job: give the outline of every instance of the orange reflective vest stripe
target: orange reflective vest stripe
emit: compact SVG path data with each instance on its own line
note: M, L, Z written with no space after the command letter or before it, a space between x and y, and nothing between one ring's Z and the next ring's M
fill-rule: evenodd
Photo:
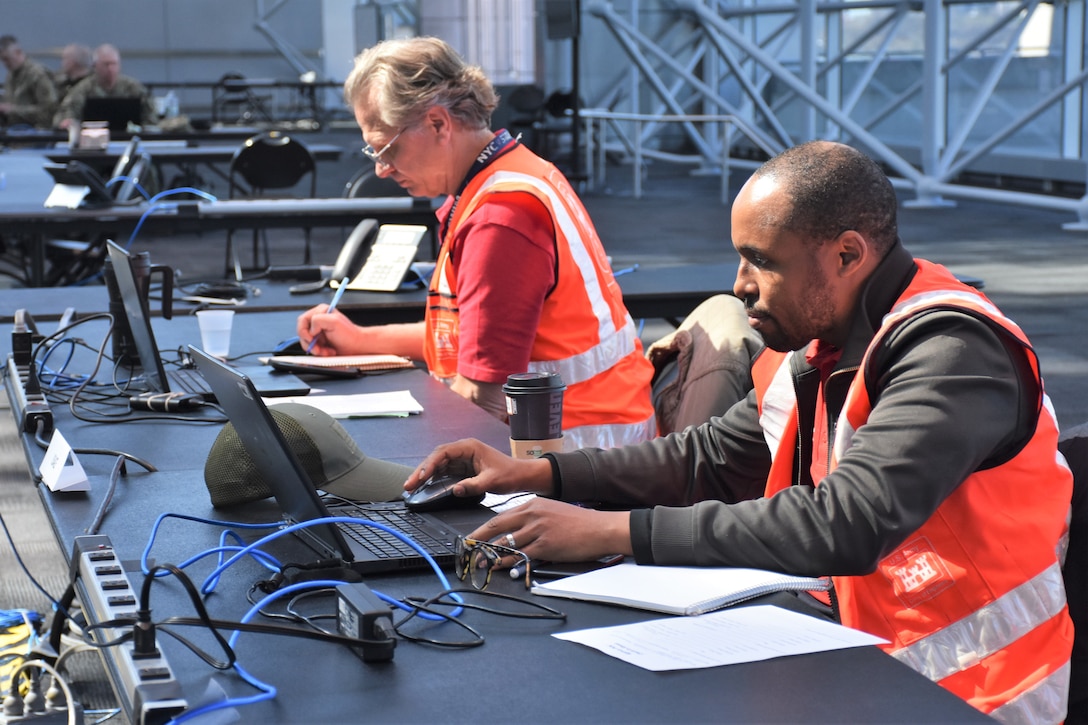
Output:
M461 197L439 254L429 293L423 356L432 374L441 379L451 379L457 372L459 320L456 271L449 257L449 242L472 213L492 195L519 191L532 194L549 210L556 233L558 267L557 284L545 301L530 354L529 371L557 372L566 385L563 409L564 450L592 446L608 448L647 440L657 435L650 395L650 381L653 369L644 356L635 326L623 304L621 291L612 274L602 246L582 204L560 171L519 145L493 161L471 180Z
M983 711L1004 722L1061 722L1067 702L1072 631L1060 568L1067 539L1072 477L1056 447L1058 430L1049 401L1044 394L1036 432L1024 448L1007 463L973 473L938 508L932 516L867 575L833 577L842 624L889 639L883 649ZM872 352L887 335L922 310L952 307L986 319L1008 331L1028 351L1034 374L1039 379L1038 363L1023 332L980 293L958 282L946 269L918 259L919 272L884 319L851 385L837 423L830 464L833 471L872 411L865 380ZM752 369L760 405L760 422L773 457L765 494L772 495L791 486L797 437L796 401L788 354L765 351Z

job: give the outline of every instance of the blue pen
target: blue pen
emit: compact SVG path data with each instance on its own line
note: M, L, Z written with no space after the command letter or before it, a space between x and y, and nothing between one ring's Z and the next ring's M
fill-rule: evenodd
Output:
M346 276L340 283L325 313L330 313L334 312L341 298L349 283L350 279ZM315 335L307 347L306 351L307 355L311 352L319 336Z

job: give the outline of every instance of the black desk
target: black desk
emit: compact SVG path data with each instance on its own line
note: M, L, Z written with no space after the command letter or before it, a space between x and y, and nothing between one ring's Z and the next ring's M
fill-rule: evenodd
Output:
M633 319L667 319L676 324L708 297L731 290L736 270L732 263L642 266L636 271L616 277L625 304ZM387 322L409 322L423 319L426 301L426 290L379 293L346 291L337 308L358 324L379 324ZM302 310L332 299L332 290L310 295L290 295L287 284L264 284L260 298L252 300L262 308L296 309L300 302Z
M143 221L141 232L146 234L256 228L282 228L328 226L354 226L361 219L372 216L382 222L432 224L434 219L433 200L404 197L345 199L341 198L178 202L163 200ZM28 235L27 253L30 264L29 284L38 287L44 280L44 245L47 238L61 238L80 233L102 233L111 235L123 244L150 207L145 204L98 209L73 209L34 207L3 207L0 211L0 226L10 235Z
M380 392L409 389L425 410L421 415L372 421L347 419L342 423L353 433L365 454L414 465L438 445L464 437L470 429L489 444L505 450L509 448L507 427L478 407L468 404L421 370L403 370L351 380L318 380L312 385L332 393L355 392ZM139 456L161 470L201 469L220 426L216 424L181 424L167 421L109 424L83 422L73 417L65 405L51 404L58 427L73 447L116 449L119 441L125 441L125 452ZM270 353L279 341L294 335L296 314L291 312L261 314L258 324L236 320L232 330L231 357L242 364L257 364L257 355ZM165 359L174 358L169 352L189 344L201 344L196 317L182 314L170 320L156 318L153 322L157 343ZM73 332L93 346L98 344L106 330L106 322L91 321ZM95 455L80 460L89 474L107 474L112 466L112 457ZM45 452L29 440L26 450L31 469L36 471ZM75 373L90 371L92 362L86 352L68 370ZM5 335L0 341L5 365L11 337ZM96 379L109 380L109 370L101 370ZM42 329L47 334L55 328Z
M343 85L342 81L322 80L305 81L300 79L244 78L224 78L214 81L184 81L176 82L160 81L144 83L149 90L162 88L191 89L210 89L211 95L212 123L219 122L219 108L224 95L239 94L258 89L291 91L296 97L295 110L300 110L305 106L311 118L319 128L324 121L325 114L317 95L317 89L341 89ZM254 95L251 102L257 107L257 115L263 116L268 122L275 123L275 115L272 109L264 105L261 98Z
M275 700L239 709L244 722L576 722L987 722L981 713L875 648L868 647L708 669L659 673L645 671L585 647L549 637L556 631L643 621L657 615L620 608L550 599L544 602L568 613L566 624L502 619L473 612L466 617L488 640L481 648L446 651L401 641L392 663L370 666L342 647L257 634L242 634L236 647L242 667L280 690ZM166 511L229 521L276 521L279 514L268 501L218 513L212 509L202 482L203 445L216 430L176 424L93 426L72 422L63 409L57 411L58 426L76 448L104 442L147 454L171 450L188 455L190 465L148 474L133 468L120 482L100 531L110 539L136 587L143 581L135 567L147 542L153 520ZM403 460L417 459L428 438L475 435L502 446L506 427L420 373L411 372L340 383L345 386L397 385L402 379L425 406L424 414L414 418L345 421L365 452L403 454ZM55 494L40 486L42 501L63 551L70 555L74 538L83 534L107 492L101 464L91 464L92 486L90 493ZM158 640L190 702L198 702L211 680L233 697L254 694L235 674L212 671L171 638L160 634ZM168 523L150 552L156 563L178 562L217 544L219 528L175 520ZM213 616L238 619L248 608L243 595L251 583L269 574L247 559L226 572L208 604ZM430 574L403 573L369 578L368 585L393 597L436 594L440 588ZM152 619L191 615L191 607L177 582L167 579L152 586ZM267 325L246 325L231 343L263 346L275 339L280 315L270 315ZM196 325L190 320L156 323L162 348L193 337ZM302 557L300 545L286 537L268 546L269 551L287 561ZM210 559L189 569L198 584L213 568ZM496 576L493 586L508 593L524 593L514 582ZM206 647L213 646L205 634L191 628L185 632Z
M183 169L191 169L201 164L229 184L229 174L220 167L228 165L241 144L203 144L187 142L164 142L158 143L141 143L141 151L150 154L152 163L158 167L173 166ZM49 160L59 163L66 163L71 160L79 160L97 169L105 169L106 175L124 151L125 144L112 142L107 149L99 151L83 151L66 148L47 151L45 155ZM338 161L344 152L342 147L325 143L305 144L317 162Z
M340 646L254 634L241 634L236 647L239 663L255 676L280 690L275 700L238 709L242 722L412 722L554 723L611 722L692 723L696 722L947 723L989 722L986 716L875 648L868 647L699 670L653 673L624 663L589 648L548 636L556 632L650 620L657 614L549 598L543 602L568 614L566 623L511 620L470 612L465 619L485 636L486 644L474 649L446 651L406 642L398 643L392 663L368 665ZM102 525L137 586L143 579L134 566L147 542L152 520L165 511L232 521L276 521L278 512L268 504L248 505L244 512L214 512L198 477L189 471L152 474L133 473L119 484L114 511L106 516ZM255 693L234 674L219 674L196 659L171 638L160 634L158 641L191 703L213 680L234 698ZM63 547L84 530L101 500L104 481L95 480L90 495L62 496L42 491L43 502ZM167 522L151 552L156 563L177 562L216 545L217 528L189 522ZM244 593L252 581L268 578L268 573L247 560L228 570L208 603L213 616L238 620L247 609ZM368 586L389 596L432 595L442 590L432 574L405 573L367 578ZM152 617L191 616L191 607L177 583L166 579L152 587ZM294 542L283 538L267 548L283 560L292 561L303 550ZM494 576L492 586L507 594L525 594L513 582ZM198 584L213 568L209 562L188 570ZM183 631L210 647L210 640L193 627Z
M617 277L626 306L634 319L682 319L707 297L730 290L735 273L735 265L724 263L709 264L641 266L638 271ZM66 287L61 295L53 288L0 289L0 322L13 320L14 311L19 308L27 308L37 321L57 320L67 307L74 307L79 316L109 309L105 287L100 286ZM346 291L338 307L359 324L377 324L417 321L423 319L426 297L424 289L391 293ZM276 311L301 311L331 299L332 291L298 295L289 294L291 283L256 280L252 283L261 291L260 296L247 299L244 305L234 308L240 313ZM187 304L175 301L175 308L183 315Z
M134 136L138 136L145 141L179 141L192 142L215 141L242 141L261 132L261 128L249 126L215 126L202 130L195 129L170 131L147 129L134 133L126 131L111 131L111 139L115 141L128 141ZM68 144L70 136L68 130L50 129L38 129L16 130L6 129L0 132L0 145L16 147L51 147L57 144Z
M163 142L159 144L148 143L141 145L141 150L151 155L153 162L178 165L183 164L214 164L229 163L234 154L239 149L239 144L225 144L221 143L207 144ZM63 163L73 160L114 163L124 151L125 144L112 141L108 148L100 151L84 151L67 149L69 148L46 150L45 157L54 162ZM343 147L331 144L306 144L317 161L338 161L344 152Z

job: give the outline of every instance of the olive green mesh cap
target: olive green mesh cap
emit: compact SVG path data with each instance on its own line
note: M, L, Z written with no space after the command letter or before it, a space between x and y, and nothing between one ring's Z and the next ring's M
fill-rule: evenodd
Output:
M284 403L269 406L269 410L291 448L316 487L333 494L357 501L386 501L398 498L403 491L403 483L412 469L407 466L365 456L339 422L315 407L298 403ZM272 492L257 470L232 425L228 422L213 443L205 463L204 477L214 507L223 507L247 503L271 496Z

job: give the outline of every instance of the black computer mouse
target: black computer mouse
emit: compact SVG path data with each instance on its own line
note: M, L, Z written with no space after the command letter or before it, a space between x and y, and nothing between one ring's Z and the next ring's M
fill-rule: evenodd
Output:
M406 506L409 510L422 512L475 506L479 504L484 497L483 493L466 496L456 496L453 492L453 487L461 480L472 475L471 472L462 472L445 470L436 473L429 478L415 490L410 492L405 492L402 496Z
M273 351L277 355L304 355L307 353L302 346L298 336L294 336L286 339L277 344Z

